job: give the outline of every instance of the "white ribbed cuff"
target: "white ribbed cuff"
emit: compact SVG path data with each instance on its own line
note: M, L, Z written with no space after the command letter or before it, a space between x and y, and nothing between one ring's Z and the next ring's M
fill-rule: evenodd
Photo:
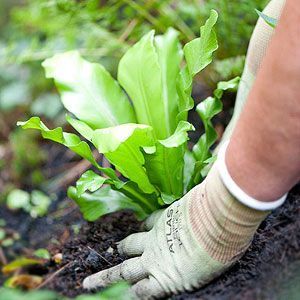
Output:
M281 197L277 200L270 202L264 202L256 199L250 196L241 189L234 181L228 171L225 161L225 155L226 151L229 141L226 141L221 147L218 154L218 158L216 163L217 165L220 176L224 184L231 194L240 202L248 207L261 211L267 211L275 209L283 204L287 196L287 193Z

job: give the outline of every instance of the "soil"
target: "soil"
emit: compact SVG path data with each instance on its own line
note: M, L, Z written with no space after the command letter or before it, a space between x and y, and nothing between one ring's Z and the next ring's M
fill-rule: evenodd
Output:
M83 221L76 207L70 213L58 218L54 226L49 223L49 217L35 220L24 218L19 224L13 223L8 224L19 231L26 243L13 245L14 255L22 253L27 246L34 248L39 247L47 247L52 254L63 253L63 260L60 265L52 264L46 265L43 270L34 267L29 271L33 274L43 274L47 278L59 270L58 274L43 287L54 290L65 296L73 297L84 292L81 286L82 280L88 275L115 265L121 263L125 258L118 255L116 248L116 243L131 233L139 231L141 226L130 211L124 211L108 215L93 223L87 223ZM228 271L205 287L193 293L183 293L171 299L293 299L289 297L285 297L286 293L290 294L299 282L300 274L297 267L300 261L300 185L291 191L285 204L270 215L261 225L255 237L251 246L243 257ZM70 226L79 223L82 227L79 234L75 234ZM11 212L1 208L0 217L7 217ZM21 220L10 216L7 220Z

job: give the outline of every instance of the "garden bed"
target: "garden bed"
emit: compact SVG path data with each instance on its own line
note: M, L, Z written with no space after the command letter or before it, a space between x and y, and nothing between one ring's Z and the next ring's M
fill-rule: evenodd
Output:
M1 208L0 217L12 221L8 225L19 232L21 236L20 242L15 244L13 250L15 254L24 252L25 246L36 247L46 247L50 250L51 254L62 253L64 257L60 265L48 264L42 268L33 268L29 271L34 274L44 274L48 283L42 287L53 290L67 296L73 297L84 292L81 285L83 279L88 275L122 262L125 258L118 255L115 244L129 234L140 230L140 224L131 213L126 211L111 214L94 223L87 223L83 221L76 207L68 213L51 221L51 215L34 221L25 215L19 215L18 218L11 212ZM173 297L173 299L258 299L278 299L278 295L287 292L291 293L300 275L295 269L300 259L300 220L299 216L300 198L300 185L291 191L285 204L274 212L263 222L254 238L253 244L242 258L227 272L202 289L193 293L185 293ZM73 224L82 225L80 232L76 235L72 229Z
M280 284L285 277L291 277L290 270L291 264L300 259L300 221L299 217L300 197L300 186L292 191L285 205L274 212L263 222L254 238L253 244L242 259L237 262L233 268L206 287L194 293L178 295L173 299L187 299L200 298L211 299L222 298L226 299L241 298L257 299L265 297L274 298L281 288ZM80 235L76 238L72 239L61 247L64 258L64 264L68 264L65 270L49 283L48 287L69 296L74 296L82 292L81 283L84 277L95 272L120 263L124 258L119 256L116 251L116 243L129 234L139 230L139 224L129 212L111 214L95 223L85 225Z

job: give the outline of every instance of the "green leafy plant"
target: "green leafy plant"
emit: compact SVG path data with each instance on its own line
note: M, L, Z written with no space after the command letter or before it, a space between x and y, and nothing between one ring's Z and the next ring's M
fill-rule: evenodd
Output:
M194 102L191 95L193 78L212 62L212 57L218 46L214 28L218 17L217 12L212 10L209 18L200 30L200 37L192 40L182 48L179 42L177 31L171 28L163 35L155 36L152 30L124 54L119 63L117 81L99 64L89 62L82 58L79 53L74 51L56 55L43 62L47 78L53 78L60 93L63 105L75 118L67 115L67 122L87 140L81 140L76 134L63 132L62 128L50 129L37 117L33 117L27 121L17 123L25 129L38 129L43 137L64 145L90 162L94 169L84 173L75 186L69 188L68 195L78 203L86 219L94 220L104 214L124 208L130 208L141 219L162 206L167 205L180 198L190 189L201 181L205 175L205 169L213 159L210 148L218 137L210 121L222 108L221 96L224 90L235 88L239 78L226 82L220 82L212 97L207 98L196 107L205 128L205 132L191 151L187 148L188 132L195 129L187 120L188 112L193 108ZM95 160L89 142L110 162L114 168L104 168ZM123 177L118 177L116 171L121 173Z
M7 196L7 206L11 209L22 209L30 214L32 218L42 217L47 214L49 207L51 203L51 198L42 192L38 190L34 190L30 193L23 190L17 189L12 189Z
M19 289L4 287L0 287L0 299L19 300L25 300L29 299L36 300L66 300L71 299L60 295L52 291L44 290L40 290L24 291ZM123 282L118 282L120 283L115 284L108 288L107 288L102 291L95 294L84 294L80 295L72 299L79 300L107 300L111 299L120 300L128 300L133 299L129 291L129 287L127 283Z

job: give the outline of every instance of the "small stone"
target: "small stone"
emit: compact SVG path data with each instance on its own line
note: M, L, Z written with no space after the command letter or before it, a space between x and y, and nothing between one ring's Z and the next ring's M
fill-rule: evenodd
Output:
M101 265L101 260L99 255L94 251L90 251L88 257L86 259L86 263L91 266L96 267L100 265Z
M111 247L109 247L106 251L107 253L112 254L114 251L115 250Z
M62 261L63 257L62 253L59 253L55 254L52 258L56 264L60 264Z

